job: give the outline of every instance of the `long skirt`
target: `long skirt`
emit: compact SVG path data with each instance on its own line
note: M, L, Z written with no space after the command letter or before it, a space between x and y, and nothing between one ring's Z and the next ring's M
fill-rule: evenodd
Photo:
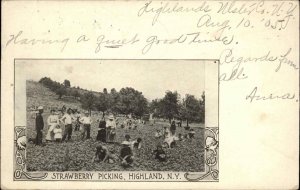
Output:
M50 125L46 136L46 140L49 141L53 141L54 139L54 135L53 130L55 127L55 125Z
M96 139L97 141L106 142L106 129L98 129L98 133Z
M115 129L111 128L107 128L106 131L106 142L115 142L115 135L116 137Z

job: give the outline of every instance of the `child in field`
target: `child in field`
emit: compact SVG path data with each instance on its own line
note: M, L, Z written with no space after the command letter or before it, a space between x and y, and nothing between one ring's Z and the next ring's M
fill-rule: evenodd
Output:
M184 136L180 133L178 135L178 139L179 141L183 141L184 140Z
M174 148L176 144L175 139L176 141L176 137L171 135L167 136L164 140L164 144L166 148Z
M62 130L60 126L61 125L56 125L56 126L53 130L54 136L54 140L57 142L61 142L62 140Z
M142 139L141 138L137 138L137 140L133 142L133 148L140 149L142 145Z
M170 135L170 133L169 129L165 126L163 130L163 137L166 138Z
M177 121L177 125L178 127L182 127L182 120L180 119L181 120Z
M163 149L162 145L157 145L156 151L155 149L152 153L154 156L155 154L155 159L158 159L160 161L166 161L166 154L164 150Z
M194 129L190 129L188 135L189 139L195 138L194 137L195 133Z
M162 135L161 131L158 129L157 130L155 133L155 137L157 138L160 138Z
M170 130L172 135L175 135L176 131L176 124L174 119L171 124Z
M138 126L138 121L135 119L133 123L133 129L136 130Z
M122 141L122 147L120 152L121 164L123 167L127 167L132 166L133 162L133 153L131 148L130 147L130 143L128 141L124 141L123 143Z
M132 120L130 118L127 123L128 129L131 129L132 127Z
M125 128L125 127L127 124L127 122L125 118L121 124L121 128Z

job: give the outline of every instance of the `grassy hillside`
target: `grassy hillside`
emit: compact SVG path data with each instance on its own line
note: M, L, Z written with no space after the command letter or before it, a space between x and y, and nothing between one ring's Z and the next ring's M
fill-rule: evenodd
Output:
M49 89L45 87L41 84L37 82L33 81L26 81L26 85L27 105L27 110L31 110L29 109L32 108L39 106L43 106L45 112L49 112L51 108L61 108L64 104L67 108L68 107L79 109L81 105L79 101L73 98L67 97L63 97L60 99L58 99L58 95L57 95Z

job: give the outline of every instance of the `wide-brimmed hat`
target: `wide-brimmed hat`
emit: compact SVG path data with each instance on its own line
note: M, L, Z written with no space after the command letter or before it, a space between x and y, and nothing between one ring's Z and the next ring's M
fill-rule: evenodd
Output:
M120 144L129 146L130 144L130 142L126 141L124 141Z
M39 110L43 110L43 106L39 106L38 109Z
M89 112L87 111L84 112L85 114L89 114Z
M114 119L114 116L113 115L109 115L108 118L108 119L112 120L110 119Z

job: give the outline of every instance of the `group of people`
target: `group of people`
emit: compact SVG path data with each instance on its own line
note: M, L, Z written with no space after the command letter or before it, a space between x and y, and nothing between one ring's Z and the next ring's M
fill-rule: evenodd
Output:
M145 121L144 120L132 118L131 116L126 116L126 118L122 121L124 122L120 122L120 126L121 128L128 129L138 129L136 128L140 125L144 125L145 123ZM119 125L119 122L117 122L118 123Z
M118 155L111 151L104 145L97 145L95 155L92 162L101 162L114 163L120 160L121 165L124 167L132 166L134 159L134 151L141 148L142 144L142 139L138 138L132 141L130 135L126 134L124 140L121 144L120 154ZM155 159L162 162L167 160L167 155L165 149L168 148L174 148L176 144L176 141L184 141L184 139L191 139L195 138L195 133L194 129L189 129L185 136L180 133L176 136L176 125L174 120L171 124L170 129L166 126L161 130L158 129L154 135L157 139L162 138L164 143L157 145L155 150L152 151L152 155L153 155ZM130 120L126 119L122 128L126 126L131 125L131 123L127 124ZM100 123L101 126L101 120Z
M103 144L98 145L96 148L95 156L93 158L92 162L101 162L114 163L120 161L122 166L127 167L132 166L134 157L134 149L140 149L141 147L142 139L140 138L135 139L137 140L131 141L130 135L126 134L124 140L121 144L120 154L118 155L112 151L111 151Z
M176 130L176 126L175 121L172 121L170 128L169 130L166 126L161 130L157 129L157 130L155 133L155 137L158 139L162 137L164 139L163 143L163 147L170 148L171 148L175 147L176 143L176 141L184 141L184 139L192 139L195 137L195 133L194 129L190 128L187 133L183 135L184 134L179 133L177 137Z
M136 129L139 124L143 124L141 120L137 120L127 116L121 123L110 113L106 119L104 113L100 116L96 140L102 143L96 147L95 153L92 162L103 162L114 163L119 160L122 166L127 167L132 166L134 158L134 149L140 149L142 145L142 138L137 138L136 140L132 140L129 134L125 134L124 140L121 144L120 154L118 155L106 147L105 143L112 143L116 142L116 130L118 123L122 129ZM80 111L77 110L67 109L63 106L59 113L55 110L51 110L47 120L48 130L45 138L48 143L53 141L57 142L70 141L72 138L73 125L74 127L74 131L81 131L80 136L82 140L91 138L91 128L92 120L88 111L84 112L84 116L81 116ZM182 141L185 139L190 139L194 138L195 131L193 129L189 129L187 133L183 135L180 133L176 135L176 122L172 121L170 127L165 126L162 130L157 130L154 136L158 139L163 138L163 143L157 145L156 149L151 152L154 158L160 161L166 161L167 158L165 148L174 148L176 145L176 141ZM43 110L43 106L38 107L38 112L36 116L36 134L35 145L43 145L43 131L44 127ZM64 131L62 130L62 126L64 126Z
M59 113L55 110L51 110L49 115L47 119L47 124L48 128L46 136L46 142L50 142L54 141L57 142L70 141L72 138L73 127L75 124L74 131L81 131L81 136L80 134L82 140L91 138L91 128L92 120L88 111L84 111L84 116L81 116L80 111L69 108L67 109L63 106ZM116 133L115 134L116 123L112 114L108 116L108 121L105 121L104 113L99 123L99 127L98 131L97 140L104 142L114 142ZM43 107L39 105L38 112L35 119L36 132L35 145L43 145L43 132L44 128ZM64 126L64 131L62 130L62 126Z
M112 152L103 144L96 147L95 155L92 162L103 162L114 163L120 160L123 167L127 167L132 166L134 157L133 155L134 149L141 149L142 139L138 138L132 142L130 135L126 134L124 140L121 144L121 148L119 156L113 152ZM116 130L117 125L120 124L120 127L124 129L136 129L138 124L143 122L139 121L127 116L123 122L115 121L113 115L109 115L108 119L106 122L103 115L100 120L96 140L106 143L115 142Z

